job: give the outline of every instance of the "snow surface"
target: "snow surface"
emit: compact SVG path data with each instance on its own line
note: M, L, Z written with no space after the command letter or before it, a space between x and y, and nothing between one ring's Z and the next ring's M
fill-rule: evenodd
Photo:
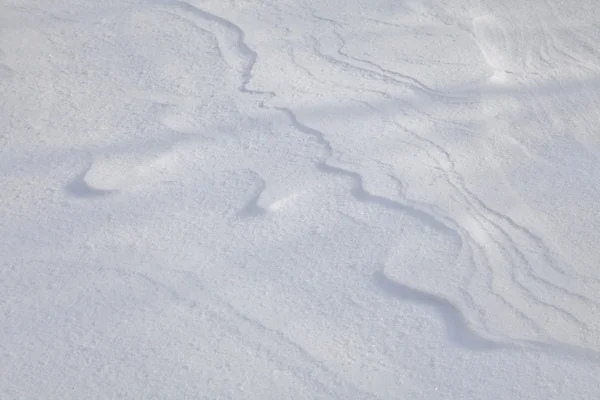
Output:
M0 11L0 399L203 398L264 399L600 399L600 8L595 0L163 0L3 0Z

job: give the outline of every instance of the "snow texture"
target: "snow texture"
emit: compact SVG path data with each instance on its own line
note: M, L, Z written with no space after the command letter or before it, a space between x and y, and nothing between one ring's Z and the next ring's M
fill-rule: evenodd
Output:
M4 0L0 5L0 397L4 399L538 399L600 399L600 32L600 8L595 0L186 0Z

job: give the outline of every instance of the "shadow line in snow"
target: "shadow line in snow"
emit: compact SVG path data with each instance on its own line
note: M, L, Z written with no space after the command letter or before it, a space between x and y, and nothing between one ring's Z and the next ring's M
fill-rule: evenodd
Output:
M363 178L360 173L342 168L329 165L327 160L333 152L332 146L325 138L323 133L300 122L294 112L288 108L276 107L270 107L286 114L296 129L315 138L320 145L325 148L328 157L316 163L317 169L323 172L349 178L352 182L351 194L357 201L375 204L387 209L408 214L430 227L451 235L462 241L462 237L456 230L440 221L431 214L411 206L386 197L375 195L368 192L364 187L363 182Z
M89 170L88 168L77 176L69 183L64 187L65 192L75 197L82 198L87 198L106 197L116 192L113 190L103 190L94 188L88 185L85 181L85 177Z
M407 286L390 278L382 271L374 272L373 279L376 286L385 293L398 299L426 306L433 307L444 323L447 336L451 342L470 350L479 351L504 350L537 353L556 358L569 358L593 364L600 364L600 352L584 347L556 341L545 342L529 340L521 340L514 342L502 342L489 339L479 335L469 326L467 321L459 309L447 299L439 296Z
M219 25L233 34L235 38L232 44L234 49L241 57L243 65L239 72L242 81L239 88L240 92L250 94L275 96L274 93L267 92L248 89L247 87L252 77L252 71L259 55L247 45L245 39L246 34L242 28L231 21L206 11L185 1L179 1L174 3L183 10L188 12L208 22ZM224 39L213 32L219 42Z
M444 322L448 338L454 343L472 350L476 350L480 351L502 349L516 349L516 346L506 343L499 343L476 334L469 326L463 315L456 306L446 299L408 286L398 282L386 276L384 272L378 271L373 276L376 286L387 294L402 300L433 307Z
M255 177L257 181L257 188L254 195L236 214L238 217L243 219L261 216L265 214L267 210L258 204L262 195L266 188L266 181L257 173L251 170L251 172Z

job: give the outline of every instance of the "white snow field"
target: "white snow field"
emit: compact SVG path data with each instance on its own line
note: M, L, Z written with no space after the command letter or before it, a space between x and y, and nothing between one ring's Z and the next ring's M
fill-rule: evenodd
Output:
M600 4L592 0L5 0L0 3L0 399L17 399L591 399L600 399Z

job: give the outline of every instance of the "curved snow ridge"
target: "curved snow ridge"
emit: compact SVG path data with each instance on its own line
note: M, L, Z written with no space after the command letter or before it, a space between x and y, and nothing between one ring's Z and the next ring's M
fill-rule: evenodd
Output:
M438 296L410 287L395 280L387 276L385 271L377 271L373 276L375 284L384 292L401 300L433 307L445 326L448 339L459 346L474 350L516 349L517 347L509 343L504 343L483 337L474 331L469 325L461 311L448 299Z
M68 185L67 189L70 193L80 197L92 197L110 194L116 192L130 191L142 187L147 187L159 182L169 180L169 174L177 169L177 158L173 152L162 152L153 154L147 153L140 155L136 153L111 155L103 157L96 157L93 163L84 173L77 177Z
M538 236L509 218L492 210L472 194L464 200L472 205L469 215L472 219L470 223L463 222L480 257L476 262L479 266L487 268L490 282L486 285L498 299L531 325L535 326L538 335L556 340L560 337L573 339L586 332L594 332L593 328L587 325L592 310L597 307L598 301L577 291L575 282L582 278L568 270L568 266L556 259L547 246ZM499 333L506 330L501 319L489 322L489 327ZM507 268L497 268L503 265ZM569 334L565 335L564 328Z
M17 72L3 62L3 59L7 58L6 57L5 52L1 49L0 50L0 85L7 84L15 77L16 73ZM0 86L0 89L2 89L2 86ZM2 92L5 90L0 90Z
M515 67L511 53L515 50L511 48L512 44L503 24L496 17L491 16L482 16L478 17L473 20L473 27L476 41L485 59L493 73L491 79L495 81L501 81L505 79L506 74L511 72Z
M4 64L0 63L0 81L5 80L7 80L13 77L15 73L11 68Z
M325 138L325 134L300 122L295 114L291 109L274 106L274 108L283 112L288 116L295 127L300 131L315 138L326 150L328 154L326 158L316 164L317 168L322 171L330 174L343 176L350 179L352 186L350 191L353 197L358 201L374 204L393 211L409 214L422 222L426 225L454 236L460 239L460 236L453 228L441 221L431 214L414 207L386 197L371 194L364 188L362 175L360 173L339 167L331 166L328 162L333 154L333 149L331 145Z
M275 95L271 93L247 89L252 77L252 70L257 60L258 55L245 43L245 33L241 27L226 19L206 11L196 6L184 1L179 1L174 3L178 8L186 12L208 24L211 31L221 43L225 42L226 45L221 46L222 55L231 67L237 69L241 78L240 91L245 93L258 95L262 94Z
M445 90L447 91L437 90L427 85L416 77L388 69L373 61L355 56L344 50L346 46L346 42L342 35L338 32L334 30L334 34L340 43L336 51L340 58L334 58L319 52L322 57L326 58L332 63L358 70L367 74L374 74L375 77L395 85L403 85L409 88L417 94L422 94L427 95L430 99L444 102L448 104L471 102L476 98L467 92L455 94L455 91ZM343 60L351 60L355 62L353 64Z
M473 260L476 266L483 267L480 272L487 271L489 282L482 280L471 281L471 285L484 285L494 297L507 307L534 329L532 333L537 336L544 332L551 337L554 333L548 331L546 319L550 318L573 330L575 334L587 331L585 320L590 319L586 311L597 305L597 301L574 290L574 282L581 279L555 257L541 238L525 227L517 223L509 217L493 210L466 187L462 179L456 174L453 185L461 200L461 204L465 209L461 218L455 223L462 228L465 239L478 258ZM500 334L505 328L501 319L487 323L489 329ZM485 297L474 302L483 304L495 302ZM553 273L549 274L548 267L553 268ZM501 265L508 268L496 268Z
M90 168L86 168L83 172L78 175L70 182L65 186L64 190L71 195L77 197L83 198L87 198L102 197L110 195L117 192L116 190L110 190L98 189L90 185L86 182L85 178Z
M554 61L549 54L549 45L548 40L552 40L552 35L541 22L539 16L531 16L527 26L519 24L517 20L503 18L492 14L478 16L471 21L474 38L482 54L492 73L489 79L494 83L505 83L511 78L523 76L530 74L534 76L540 76L543 71L551 68Z
M241 218L249 218L261 216L267 212L268 210L259 205L260 198L266 189L267 183L257 172L248 169L248 173L253 177L256 182L255 186L254 193L250 199L237 211L237 215Z
M437 90L427 85L414 76L404 74L388 69L372 61L354 56L344 50L346 40L336 31L332 31L337 40L337 45L324 45L322 40L310 34L313 43L312 48L314 55L325 62L328 74L343 77L342 79L336 79L335 86L339 88L354 89L354 92L370 92L375 93L386 99L392 99L400 97L414 98L423 101L440 103L444 105L463 105L475 103L477 96L471 89L459 90ZM323 80L316 75L324 67L314 67L314 72L308 67L302 66L297 62L293 61L298 68L306 72L318 82ZM349 81L353 86L348 86ZM345 83L338 82L340 80Z
M302 7L303 14L299 14L299 17L313 20L314 29L309 34L313 42L313 53L326 62L327 69L336 68L336 75L342 76L350 75L360 79L349 80L360 87L361 91L371 91L370 87L383 86L384 90L378 92L386 97L395 95L388 90L401 89L408 90L417 96L422 96L428 99L443 102L448 104L472 102L475 98L469 91L445 90L436 89L415 74L409 74L383 66L383 62L377 62L364 56L354 55L352 50L348 45L349 38L344 37L344 33L358 37L362 34L368 42L380 29L373 30L368 29L369 24L360 25L366 21L372 22L378 25L386 25L396 30L403 28L414 35L411 29L404 25L383 22L367 16L368 11L375 10L380 13L383 8L401 8L403 13L409 14L411 10L403 4L391 6L387 4L370 5L353 17L358 19L351 22L334 20L332 15L339 16L335 6L330 5L332 17L327 18L317 14L317 7L311 4ZM403 49L407 44L400 40L390 42L390 46L397 46ZM396 56L394 49L390 49L391 59ZM326 34L322 32L321 26L327 26ZM341 19L345 19L349 15L342 14ZM357 24L361 26L361 31L356 29ZM390 15L391 19L399 15ZM321 67L314 70L321 72ZM336 85L343 86L339 81ZM398 32L390 31L392 35Z
M466 348L479 351L496 350L527 351L541 353L555 357L567 357L600 365L600 351L596 351L589 348L573 345L554 340L543 342L531 340L519 340L503 337L492 339L480 335L471 327L460 309L448 299L403 284L388 276L385 271L377 271L373 276L375 284L384 292L401 300L433 307L445 326L448 339L457 345Z

